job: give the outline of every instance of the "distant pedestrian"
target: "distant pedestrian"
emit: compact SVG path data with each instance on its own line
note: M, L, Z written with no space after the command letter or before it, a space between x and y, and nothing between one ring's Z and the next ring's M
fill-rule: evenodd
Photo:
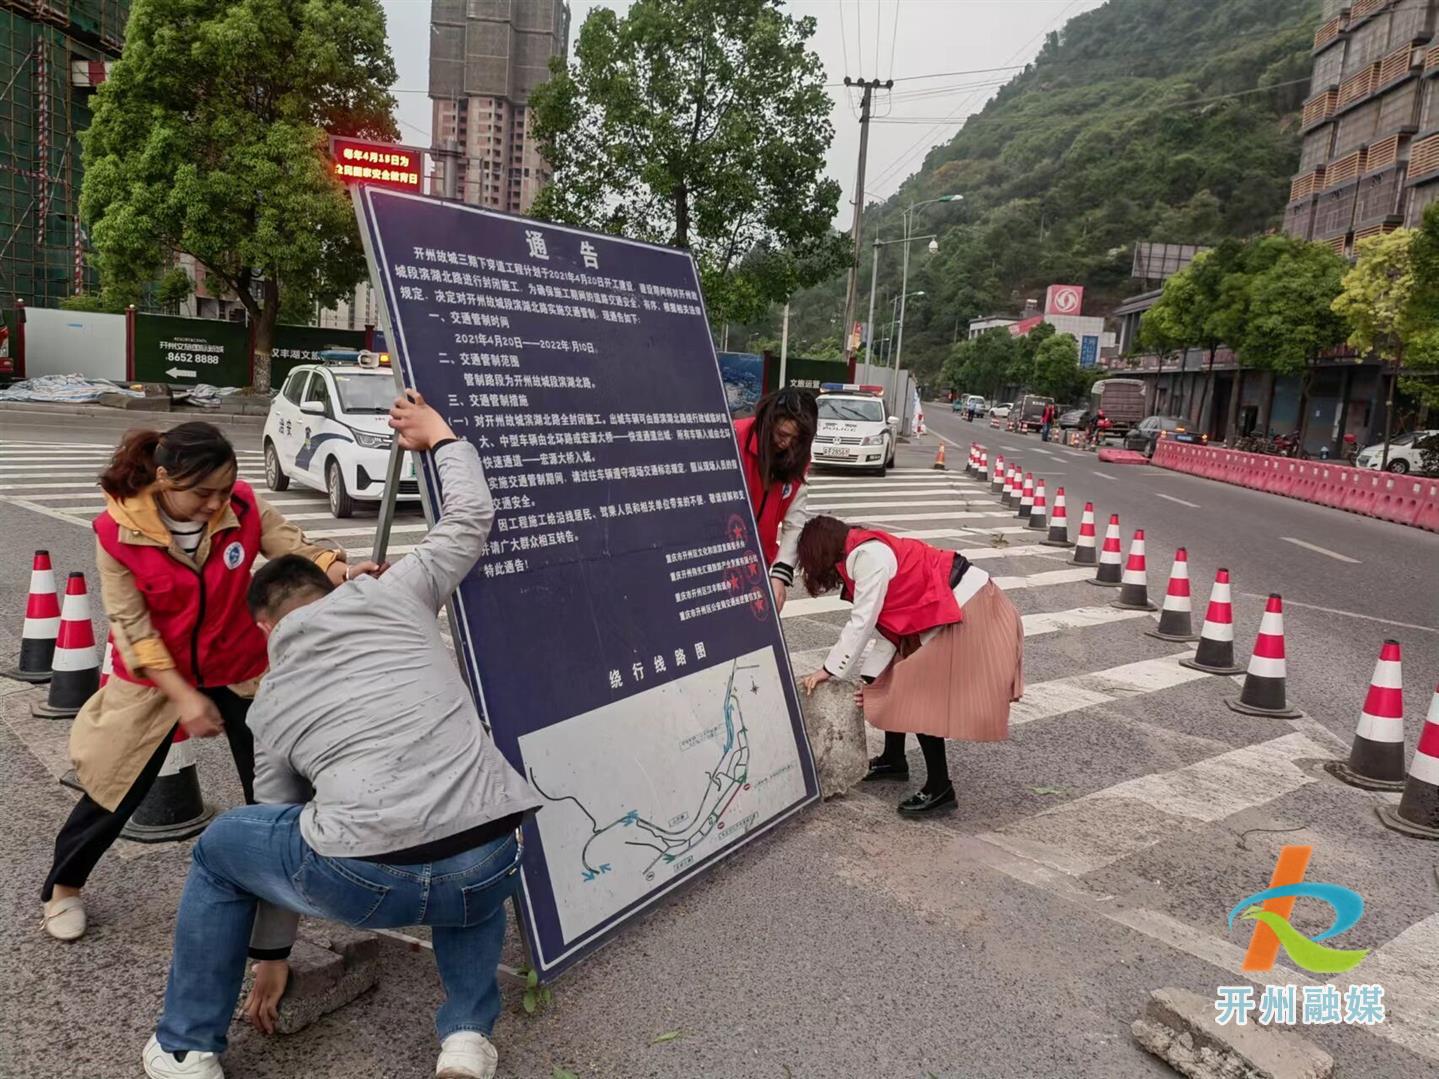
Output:
M1049 402L1044 407L1042 414L1040 432L1042 441L1047 443L1050 439L1050 432L1057 414L1057 408L1053 402Z
M759 540L775 596L777 609L782 610L793 582L799 536L806 519L806 478L818 421L818 408L814 393L794 388L783 388L760 397L753 416L736 421L734 425L746 487L758 527Z
M857 669L865 686L857 695L868 723L885 732L884 752L871 760L866 780L908 779L909 770L904 748L906 733L916 733L928 773L922 789L899 804L899 813L912 817L955 805L956 797L948 771L944 740L993 741L1007 739L1010 704L1022 696L1022 624L1016 608L984 571L957 552L847 524L830 516L816 516L806 524L799 543L799 565L808 591L813 596L836 588L853 604L848 622L821 669L802 680L806 693L830 678L845 678Z
M89 875L149 791L163 765L177 725L193 737L226 735L247 802L253 800L254 747L245 717L266 661L264 639L244 604L254 558L303 555L335 582L346 579L345 552L311 544L301 532L239 479L235 451L219 430L206 422L187 422L168 431L140 430L127 433L100 479L107 507L94 521L101 596L114 642L114 677L85 704L71 726L69 748L83 794L56 839L53 864L43 885L44 929L59 940L75 940L86 931L86 916L80 893Z

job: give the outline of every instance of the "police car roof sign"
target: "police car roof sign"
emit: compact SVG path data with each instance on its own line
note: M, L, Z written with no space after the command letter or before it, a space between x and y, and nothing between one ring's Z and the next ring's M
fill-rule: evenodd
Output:
M690 254L400 192L361 187L354 196L396 370L479 449L498 510L487 551L453 599L456 650L497 745L545 800L526 828L520 909L533 964L545 979L575 962L628 919L818 797L816 779L727 412L726 398ZM437 474L422 461L422 493L431 516L438 501Z

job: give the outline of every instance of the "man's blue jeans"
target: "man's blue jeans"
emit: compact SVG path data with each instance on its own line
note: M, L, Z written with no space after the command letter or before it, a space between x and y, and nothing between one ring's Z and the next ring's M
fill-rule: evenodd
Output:
M1040 430L1041 440L1047 443L1049 439L1051 427L1049 423L1046 422L1041 425Z
M197 843L180 905L163 1015L156 1031L162 1049L222 1052L243 979L258 898L303 914L365 928L425 925L432 927L433 946L446 997L435 1018L440 1040L457 1031L470 1030L489 1036L502 1006L496 973L505 932L505 901L513 894L518 878L519 846L513 833L468 852L433 863L402 866L320 856L300 837L300 805L255 805L232 810L215 819Z

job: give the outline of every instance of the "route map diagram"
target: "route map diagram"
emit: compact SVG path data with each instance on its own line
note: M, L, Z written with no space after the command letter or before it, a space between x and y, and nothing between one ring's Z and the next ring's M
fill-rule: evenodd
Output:
M521 738L528 779L545 802L537 818L562 925L570 940L652 890L662 888L696 861L743 836L750 827L804 794L803 778L788 727L779 669L769 648L709 668Z

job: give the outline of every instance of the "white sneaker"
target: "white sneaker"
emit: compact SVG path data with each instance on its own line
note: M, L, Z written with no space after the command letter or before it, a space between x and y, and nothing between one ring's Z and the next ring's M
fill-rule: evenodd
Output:
M224 1079L224 1073L217 1055L209 1052L188 1051L182 1062L161 1047L153 1033L144 1049L143 1059L145 1074L151 1079Z
M482 1034L472 1031L458 1031L444 1039L436 1070L436 1079L493 1079L496 1073L498 1053L491 1042Z
M87 926L87 918L82 899L78 896L69 896L62 898L53 898L45 903L42 924L46 932L57 940L72 941L78 939L85 933Z

